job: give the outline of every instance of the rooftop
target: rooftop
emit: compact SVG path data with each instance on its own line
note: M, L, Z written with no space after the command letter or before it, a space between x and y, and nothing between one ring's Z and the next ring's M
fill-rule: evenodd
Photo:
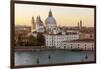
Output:
M62 41L65 42L94 42L96 40L92 39L76 39L78 40L66 41Z

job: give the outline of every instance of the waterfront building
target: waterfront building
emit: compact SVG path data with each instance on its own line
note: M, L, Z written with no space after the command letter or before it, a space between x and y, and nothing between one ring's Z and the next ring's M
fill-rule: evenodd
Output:
M57 34L45 34L45 45L48 47L53 47L58 48L59 46L62 42L63 41L70 41L74 40L79 39L79 35L75 32L73 33L61 32Z
M67 41L63 41L59 46L59 48L73 50L94 50L95 46L94 48L94 40L92 39L77 39L79 40Z

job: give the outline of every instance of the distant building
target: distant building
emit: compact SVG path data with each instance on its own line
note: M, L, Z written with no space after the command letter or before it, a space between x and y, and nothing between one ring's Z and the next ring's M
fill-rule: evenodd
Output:
M78 23L78 29L81 30L82 30L82 21L81 19Z
M93 39L77 39L79 40L67 41L63 41L59 46L59 48L73 50L94 50L95 46L94 41Z
M36 28L37 32L44 32L45 31L43 23L40 17L41 16L37 16L36 23Z
M35 22L34 17L32 17L31 26L31 32L34 32L36 30L36 26Z
M25 26L16 26L15 29L15 39L14 37L15 41L15 45L18 45L20 41L21 42L23 43L23 42L27 43L27 37L28 33L32 32L31 31L31 27Z
M94 39L95 37L94 36L94 32L82 31L80 31L80 39Z
M80 26L79 28L81 31L82 27L82 20L80 20Z

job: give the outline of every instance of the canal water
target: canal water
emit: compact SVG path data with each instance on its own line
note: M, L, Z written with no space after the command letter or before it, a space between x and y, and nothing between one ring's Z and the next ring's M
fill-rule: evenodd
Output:
M94 52L92 51L66 51L56 50L54 51L37 51L39 52L28 51L24 52L26 51L16 51L15 54L15 65L29 65L44 64L49 64L64 63L77 62L81 62L94 61Z

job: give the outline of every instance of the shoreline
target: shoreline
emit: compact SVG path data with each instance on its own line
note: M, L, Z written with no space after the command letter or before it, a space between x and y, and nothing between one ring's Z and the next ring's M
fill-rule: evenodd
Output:
M87 50L75 49L65 49L61 48L63 49L59 48L46 48L48 47L42 48L36 48L29 46L31 47L27 47L24 46L20 47L15 47L15 51L32 51L36 52L41 51L52 51L56 50L67 51L95 51L93 50Z

